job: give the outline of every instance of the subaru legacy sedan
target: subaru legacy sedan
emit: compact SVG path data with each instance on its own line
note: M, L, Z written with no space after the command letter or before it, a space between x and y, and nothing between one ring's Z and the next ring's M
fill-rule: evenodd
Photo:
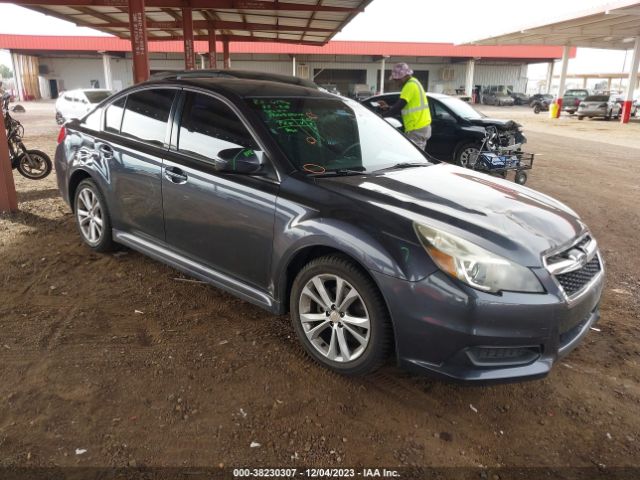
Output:
M604 278L604 265L594 236L574 211L553 198L513 183L431 159L385 121L356 102L314 89L266 80L195 78L154 80L115 94L83 119L68 122L60 132L55 159L60 192L73 211L82 241L99 253L123 244L276 314L289 313L294 331L308 354L323 366L343 374L362 375L377 369L391 357L404 368L459 380L482 382L522 380L545 376L555 362L578 344L597 320Z

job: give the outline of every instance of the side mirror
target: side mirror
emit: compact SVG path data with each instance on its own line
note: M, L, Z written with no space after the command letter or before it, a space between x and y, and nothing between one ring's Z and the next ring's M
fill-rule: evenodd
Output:
M395 118L391 117L386 117L383 119L393 127L398 130L402 131L403 127L402 122L401 122Z
M248 148L230 148L219 152L218 157L215 161L217 171L223 172L245 174L260 174L265 164L265 156L264 152L255 150Z

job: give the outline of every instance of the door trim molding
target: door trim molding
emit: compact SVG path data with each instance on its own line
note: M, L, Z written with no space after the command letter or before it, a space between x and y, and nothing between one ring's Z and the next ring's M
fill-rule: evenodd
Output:
M112 233L114 240L154 259L167 264L190 275L213 285L255 305L262 307L273 313L278 314L282 313L281 304L268 294L228 275L205 266L156 243L143 238L135 234L113 229Z

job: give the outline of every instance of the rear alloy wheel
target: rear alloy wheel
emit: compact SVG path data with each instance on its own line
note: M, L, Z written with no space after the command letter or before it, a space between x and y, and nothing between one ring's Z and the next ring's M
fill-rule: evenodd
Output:
M111 224L105 199L93 180L87 179L81 182L78 186L75 194L74 209L77 225L83 241L92 249L99 252L105 252L113 249L113 242L111 232Z
M475 143L467 143L460 146L457 151L456 156L456 163L460 166L466 168L474 168L478 156L480 152L480 147Z
M292 325L306 352L316 361L327 368L346 375L363 375L378 369L386 359L390 348L390 322L384 302L375 284L349 260L339 255L330 255L315 260L306 265L296 278L292 287L290 305Z

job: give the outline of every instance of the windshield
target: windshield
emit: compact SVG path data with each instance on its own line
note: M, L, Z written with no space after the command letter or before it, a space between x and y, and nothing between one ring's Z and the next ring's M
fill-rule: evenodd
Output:
M583 98L587 96L588 96L588 92L584 90L567 90L565 94L565 97L574 97Z
M408 162L429 164L424 155L406 138L381 118L356 102L345 98L248 98L248 105L255 110L279 145L294 165L303 172L320 174L333 170L352 170L369 172Z
M104 100L110 96L111 96L111 92L109 91L86 91L84 92L90 104L95 104L99 103Z
M446 97L440 97L436 98L444 104L456 114L461 117L467 119L480 119L486 116L476 110L469 104L459 99L452 97Z

